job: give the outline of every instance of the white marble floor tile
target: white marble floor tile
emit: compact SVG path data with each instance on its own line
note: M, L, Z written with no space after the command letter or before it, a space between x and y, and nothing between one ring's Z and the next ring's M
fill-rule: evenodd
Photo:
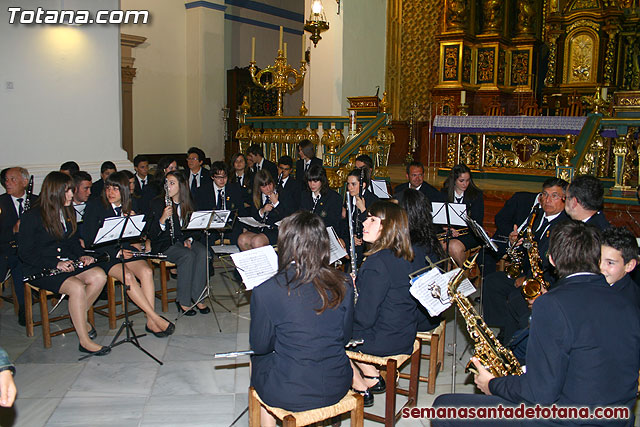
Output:
M234 388L236 371L233 367L223 366L220 360L215 361L170 361L160 368L151 392L152 396L186 395L209 394L230 394L234 392Z
M111 352L107 355L85 359L89 364L100 363L114 363L145 362L154 361L151 358L131 342L124 342L112 348ZM138 342L142 348L150 353L159 360L163 362L163 357L171 337L158 338L150 334L145 336L138 338ZM104 346L110 345L113 340L114 336L99 336L95 341ZM143 329L138 328L134 329L137 335L145 333ZM127 337L124 331L118 338L118 342Z
M83 427L90 426L107 426L130 427L139 426L146 401L146 397L135 397L113 396L107 399L103 397L84 397L64 397L46 424L47 427L62 426L66 427L75 426Z
M157 427L164 426L215 426L228 427L233 420L234 400L234 394L216 394L210 395L203 394L199 395L179 396L152 396L145 406L141 426ZM177 412L175 408L181 408Z
M0 426L27 427L37 427L44 426L51 415L58 406L62 399L60 398L25 398L19 396L12 408L0 408Z
M20 394L20 398L42 398L63 397L73 384L84 367L82 363L68 364L59 363L57 364L20 364L16 365L17 373L15 377L15 382Z
M119 363L95 363L87 364L84 369L73 384L65 397L100 397L109 398L125 396L149 396L160 366L156 362Z
M236 334L223 334L225 333L212 336L199 336L173 335L170 340L163 361L213 360L213 355L218 352L228 352L237 350L237 341Z

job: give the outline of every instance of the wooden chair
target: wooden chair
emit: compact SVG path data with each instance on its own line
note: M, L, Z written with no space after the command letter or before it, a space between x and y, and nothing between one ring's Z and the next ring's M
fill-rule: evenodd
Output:
M363 427L363 414L364 410L363 397L357 393L350 391L337 403L331 406L300 412L292 412L279 408L271 407L267 405L262 401L253 387L249 387L249 427L260 427L260 410L262 406L270 413L283 422L283 427L305 426L327 420L350 411L351 421L351 426L358 427Z
M421 355L421 341L417 338L414 342L413 351L411 355L398 355L382 357L356 352L346 351L347 355L352 361L373 364L380 366L386 371L385 378L386 383L385 402L385 416L383 417L366 412L364 412L364 418L378 422L384 423L385 426L394 426L396 422L400 417L404 408L410 408L415 406L417 402L417 395L419 379L419 371ZM409 389L401 389L396 383L396 376L399 371L407 362L410 362ZM396 394L400 394L409 397L404 406L396 412Z
M427 377L419 376L419 381L426 382L428 385L428 394L435 394L435 382L438 372L444 370L444 354L445 340L446 320L443 320L434 330L426 332L417 332L417 339L420 340L421 344L429 344L430 350L429 354L421 354L421 358L425 360L429 360L429 368ZM410 374L400 373L399 378L410 379Z
M25 309L26 331L27 336L30 337L34 335L34 326L42 326L44 347L51 348L51 337L75 331L73 326L53 332L51 330L50 324L61 320L70 319L70 314L62 315L50 318L47 300L48 296L54 295L54 293L34 286L25 282ZM41 316L41 320L34 322L33 317L33 308L32 291L39 292L39 300ZM94 312L93 307L90 307L88 313L88 319L91 324L94 324Z
M485 114L487 116L503 116L504 114L504 109L501 105L499 97L494 97L486 107Z
M167 313L168 309L168 303L177 301L175 297L170 299L168 297L168 292L176 292L176 288L167 288L167 282L170 278L170 274L169 269L177 267L176 265L166 260L153 259L151 260L152 268L159 264L160 270L161 289L155 292L156 298L159 298L161 301L162 311Z
M2 301L6 301L13 304L14 308L14 313L18 317L19 307L15 290L15 286L12 275L11 275L10 271L7 271L7 274L4 280L0 285L0 305L1 307ZM7 285L11 290L11 296L4 296L3 293L4 289Z
M118 301L116 300L115 285L117 281L114 277L108 276L106 285L108 300L106 304L94 306L94 312L103 316L108 317L110 329L116 329L116 321L125 317L124 310L124 303L125 293L123 287L121 287L121 299ZM134 315L143 311L137 308L129 311L129 315ZM123 312L119 314L115 313L118 305L122 306Z
M575 90L572 95L568 96L568 106L563 109L563 116L584 116L584 108L580 97Z

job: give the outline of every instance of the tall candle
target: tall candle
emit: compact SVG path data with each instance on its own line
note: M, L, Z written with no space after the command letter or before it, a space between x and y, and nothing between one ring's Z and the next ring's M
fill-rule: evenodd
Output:
M464 91L461 91L460 100L461 105L465 105L466 103L466 91L462 90Z
M252 37L252 45L251 62L255 62L255 37Z
M301 60L304 61L305 57L305 49L306 39L304 34L302 34L302 53Z
M601 91L601 95L602 99L606 100L608 95L608 89L607 87L603 87Z
M282 50L283 48L283 26L280 26L279 29L279 50Z
M287 44L285 41L284 46L284 57L286 60L287 56Z

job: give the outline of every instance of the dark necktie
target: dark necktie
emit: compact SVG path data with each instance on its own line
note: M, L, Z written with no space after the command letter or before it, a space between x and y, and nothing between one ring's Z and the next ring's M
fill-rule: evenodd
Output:
M195 192L198 187L197 186L197 178L196 174L192 174L192 180L190 188L191 192Z
M456 195L455 199L456 203L462 203L464 198L464 196L460 197L457 197Z
M305 163L304 168L305 173L309 168L310 163Z
M217 200L216 210L221 210L223 209L224 193L223 194L224 190L222 189L218 189Z
M264 196L266 197L264 205L270 204L270 200L269 196Z
M145 179L141 181L141 189L142 191L145 187L146 183L146 179Z
M122 212L122 206L117 206L119 207L115 207L114 210L116 214L116 216L121 216Z
M25 199L21 198L17 198L18 204L19 202L18 213L18 217L20 218L24 211L23 200Z
M549 222L547 218L548 217L544 217L538 229L534 234L534 239L538 241L540 241L541 240L542 236L546 229Z
M240 186L243 186L243 180L244 176L240 176L239 178L238 176L238 181Z
M261 168L259 164L256 164L256 170L259 171L261 170Z

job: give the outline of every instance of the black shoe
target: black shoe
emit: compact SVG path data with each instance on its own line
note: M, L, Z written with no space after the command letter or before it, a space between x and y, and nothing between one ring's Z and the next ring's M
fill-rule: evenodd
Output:
M373 406L374 402L374 397L370 390L362 391L351 388L351 390L362 395L363 399L364 407L369 407Z
M380 376L374 377L368 376L364 376L364 378L369 379L377 379L378 381L375 385L368 388L368 392L369 391L374 394L380 394L385 392L386 390L386 384L384 378Z
M201 314L206 314L210 313L211 309L207 306L203 307L205 308L200 308L196 306L196 307L200 313Z
M92 324L92 327L90 331L88 333L89 338L93 340L98 336L97 332L94 326Z
M178 275L177 273L170 272L170 277L173 279L177 279Z
M26 326L25 311L25 309L23 305L21 305L20 307L19 305L18 316L18 322L20 326Z
M179 302L176 301L176 305L178 309L178 312L185 315L186 316L194 316L196 315L196 311L194 309L190 309L185 311L182 307Z
M175 324L171 322L163 316L162 317L161 315L162 319L166 320L169 324L167 327L164 331L164 333L167 335L165 336L169 336L173 334L175 330Z
M163 331L157 332L156 332L152 330L145 324L145 330L146 332L154 335L155 337L162 338L172 335L175 330L175 325L163 317L162 316L163 319L168 321L169 323L168 327Z
M110 353L111 349L110 347L106 347L104 346L99 350L95 351L91 351L85 348L80 344L79 345L79 351L85 353L90 354L96 356L102 356L107 354Z

